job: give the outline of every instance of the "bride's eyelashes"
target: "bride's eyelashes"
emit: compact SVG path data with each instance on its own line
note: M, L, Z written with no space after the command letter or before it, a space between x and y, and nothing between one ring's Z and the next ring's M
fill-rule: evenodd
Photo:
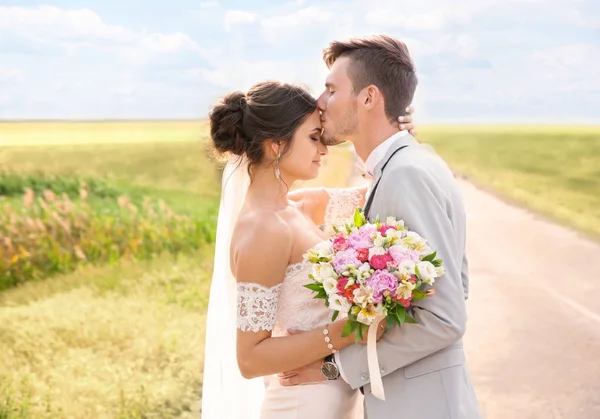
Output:
M312 136L310 137L312 141L318 142L322 140L321 139L320 136Z

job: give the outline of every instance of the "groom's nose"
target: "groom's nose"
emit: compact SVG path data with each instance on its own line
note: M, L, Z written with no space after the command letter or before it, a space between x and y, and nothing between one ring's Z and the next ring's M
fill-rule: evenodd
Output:
M323 92L319 97L317 101L317 105L318 107L322 112L326 110L326 102L325 93L327 92Z

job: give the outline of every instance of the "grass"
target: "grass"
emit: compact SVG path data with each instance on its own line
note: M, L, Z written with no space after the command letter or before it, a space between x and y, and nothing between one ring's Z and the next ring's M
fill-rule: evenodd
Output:
M56 277L39 283L31 283L0 293L0 418L120 418L177 417L198 410L201 382L204 315L208 297L213 249L207 247L193 255L176 259L166 256L144 263L123 262L113 267L89 268L74 274Z
M480 184L535 211L596 238L600 238L600 167L599 163L600 149L600 127L424 127L419 134L420 140L431 144L448 162L455 171Z
M198 418L200 414L204 331L203 327L212 271L213 248L205 244L199 251L176 258L167 254L145 261L120 260L115 265L78 267L76 272L24 284L0 293L0 419L77 418ZM164 200L175 212L202 218L213 228L216 221L220 191L220 166L207 156L202 123L82 124L37 124L14 126L0 125L1 140L6 146L0 149L0 173L8 173L11 195L7 200L13 206L20 206L23 200L16 192L23 177L49 179L45 186L58 182L65 193L73 192L80 185L75 181L94 179L102 186L137 199L147 196L155 200ZM343 186L350 173L348 147L339 147L327 157L320 178L300 185ZM106 212L109 202L98 199L97 207ZM125 142L131 132L135 133L131 143ZM175 129L173 137L166 134Z
M81 144L136 143L167 142L194 142L203 141L208 138L206 122L200 121L127 121L89 122L26 122L0 122L0 146L43 146L64 144L73 145Z

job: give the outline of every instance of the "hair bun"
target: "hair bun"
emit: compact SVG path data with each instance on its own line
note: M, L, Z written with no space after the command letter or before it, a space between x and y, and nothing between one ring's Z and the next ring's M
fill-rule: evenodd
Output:
M237 91L227 95L223 98L214 106L209 115L210 125L210 133L215 149L220 153L231 153L242 156L245 152L249 143L244 132L243 123L244 114L247 106L247 102L245 92Z

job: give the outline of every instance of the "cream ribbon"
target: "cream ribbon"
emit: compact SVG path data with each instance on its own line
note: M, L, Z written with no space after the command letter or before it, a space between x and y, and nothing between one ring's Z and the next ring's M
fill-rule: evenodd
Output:
M379 399L385 401L385 397L381 374L379 367L378 356L376 347L377 339L377 332L381 321L387 318L381 314L376 316L371 325L368 331L367 342L367 346L368 368L370 377L371 389L372 394Z

